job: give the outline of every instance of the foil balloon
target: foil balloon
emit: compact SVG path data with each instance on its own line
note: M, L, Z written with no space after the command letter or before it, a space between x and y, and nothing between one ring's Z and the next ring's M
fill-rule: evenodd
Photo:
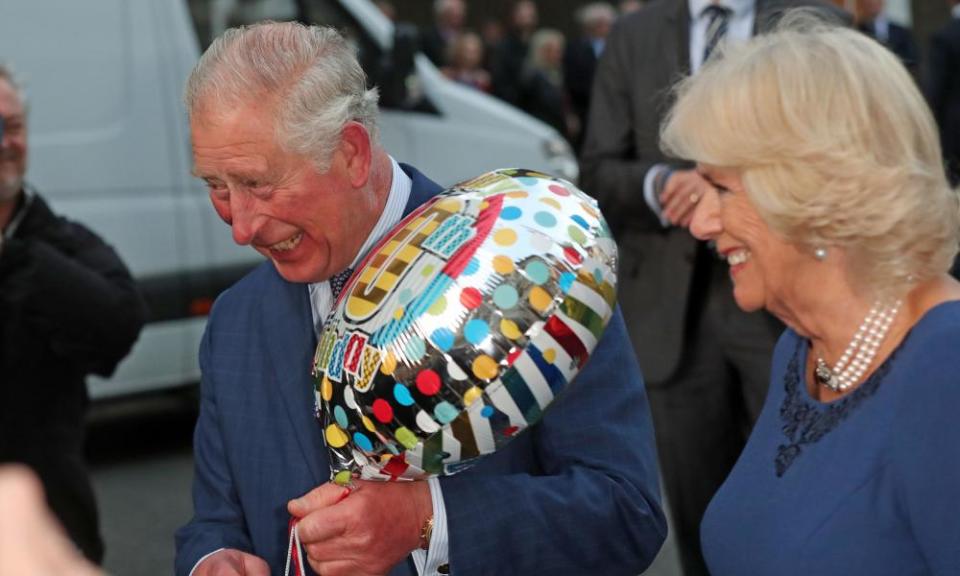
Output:
M348 281L324 326L314 360L317 409L330 455L333 480L344 484L353 478L389 480L412 479L459 472L484 455L498 450L537 420L584 366L613 313L616 297L616 246L594 200L567 182L532 170L510 169L491 172L452 187L411 213L380 241Z

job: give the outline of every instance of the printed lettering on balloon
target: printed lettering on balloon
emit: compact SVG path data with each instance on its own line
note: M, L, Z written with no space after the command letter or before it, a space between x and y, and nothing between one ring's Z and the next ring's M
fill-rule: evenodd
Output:
M450 258L458 249L472 238L475 219L457 213L448 218L428 237L423 241L422 248L436 254L445 260Z

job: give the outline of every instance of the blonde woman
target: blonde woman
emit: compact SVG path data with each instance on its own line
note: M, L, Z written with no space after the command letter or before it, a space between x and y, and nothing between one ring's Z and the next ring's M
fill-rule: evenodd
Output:
M679 87L678 99L662 130L663 145L674 155L697 161L699 171L715 188L700 200L690 229L697 237L714 241L718 255L729 263L736 301L743 310L768 309L788 326L776 347L766 405L735 468L709 506L701 527L703 551L712 575L882 575L960 574L960 285L946 274L958 247L958 199L945 180L935 124L910 76L892 53L855 31L827 28L799 15L778 31L729 50Z

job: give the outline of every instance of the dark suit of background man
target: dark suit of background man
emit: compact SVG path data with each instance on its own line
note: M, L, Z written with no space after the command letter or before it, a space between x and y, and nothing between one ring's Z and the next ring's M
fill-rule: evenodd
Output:
M669 107L669 87L682 76L700 68L711 38L725 37L727 41L746 41L758 27L795 2L776 3L762 0L728 0L719 8L711 8L708 0L655 0L636 12L620 17L608 39L595 76L587 134L582 155L582 183L585 190L597 197L619 241L622 256L620 301L648 388L656 432L659 456L684 571L688 576L707 574L699 547L699 524L708 502L737 459L765 398L771 352L780 328L768 315L741 313L733 301L727 265L705 243L696 241L687 230L693 208L708 185L688 164L664 156L659 149L658 132L664 114Z
M932 36L928 60L929 66L929 75L926 94L940 131L942 146L950 181L955 185L960 183L960 0L954 0L951 21Z
M565 87L570 99L571 109L580 124L572 135L575 149L580 150L586 130L586 122L588 117L590 93L598 59L602 53L610 30L616 18L616 10L607 2L596 2L584 6L578 15L583 34L569 43L566 48L563 61Z
M885 0L859 0L858 29L862 32L878 41L899 57L904 65L916 78L919 64L917 47L912 32L907 28L889 20L884 12Z
M507 32L503 39L493 48L491 56L491 72L494 95L518 107L522 96L522 80L524 65L527 59L531 37L538 27L539 17L537 5L533 0L517 0L512 8Z
M143 302L126 267L113 250L87 228L52 213L43 198L24 181L27 162L27 122L23 95L9 71L0 65L0 294L0 462L19 462L31 467L42 481L47 500L74 542L90 560L100 563L103 553L94 494L85 465L83 449L84 414L88 402L85 378L89 373L108 377L135 342L144 321Z

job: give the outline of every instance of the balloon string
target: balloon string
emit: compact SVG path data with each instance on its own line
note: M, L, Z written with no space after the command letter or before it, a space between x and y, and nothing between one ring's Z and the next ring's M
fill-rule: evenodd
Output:
M304 576L302 565L302 559L301 546L297 527L298 519L291 517L288 526L288 544L286 566L284 572L284 576L290 576L291 560L294 569L293 576Z

